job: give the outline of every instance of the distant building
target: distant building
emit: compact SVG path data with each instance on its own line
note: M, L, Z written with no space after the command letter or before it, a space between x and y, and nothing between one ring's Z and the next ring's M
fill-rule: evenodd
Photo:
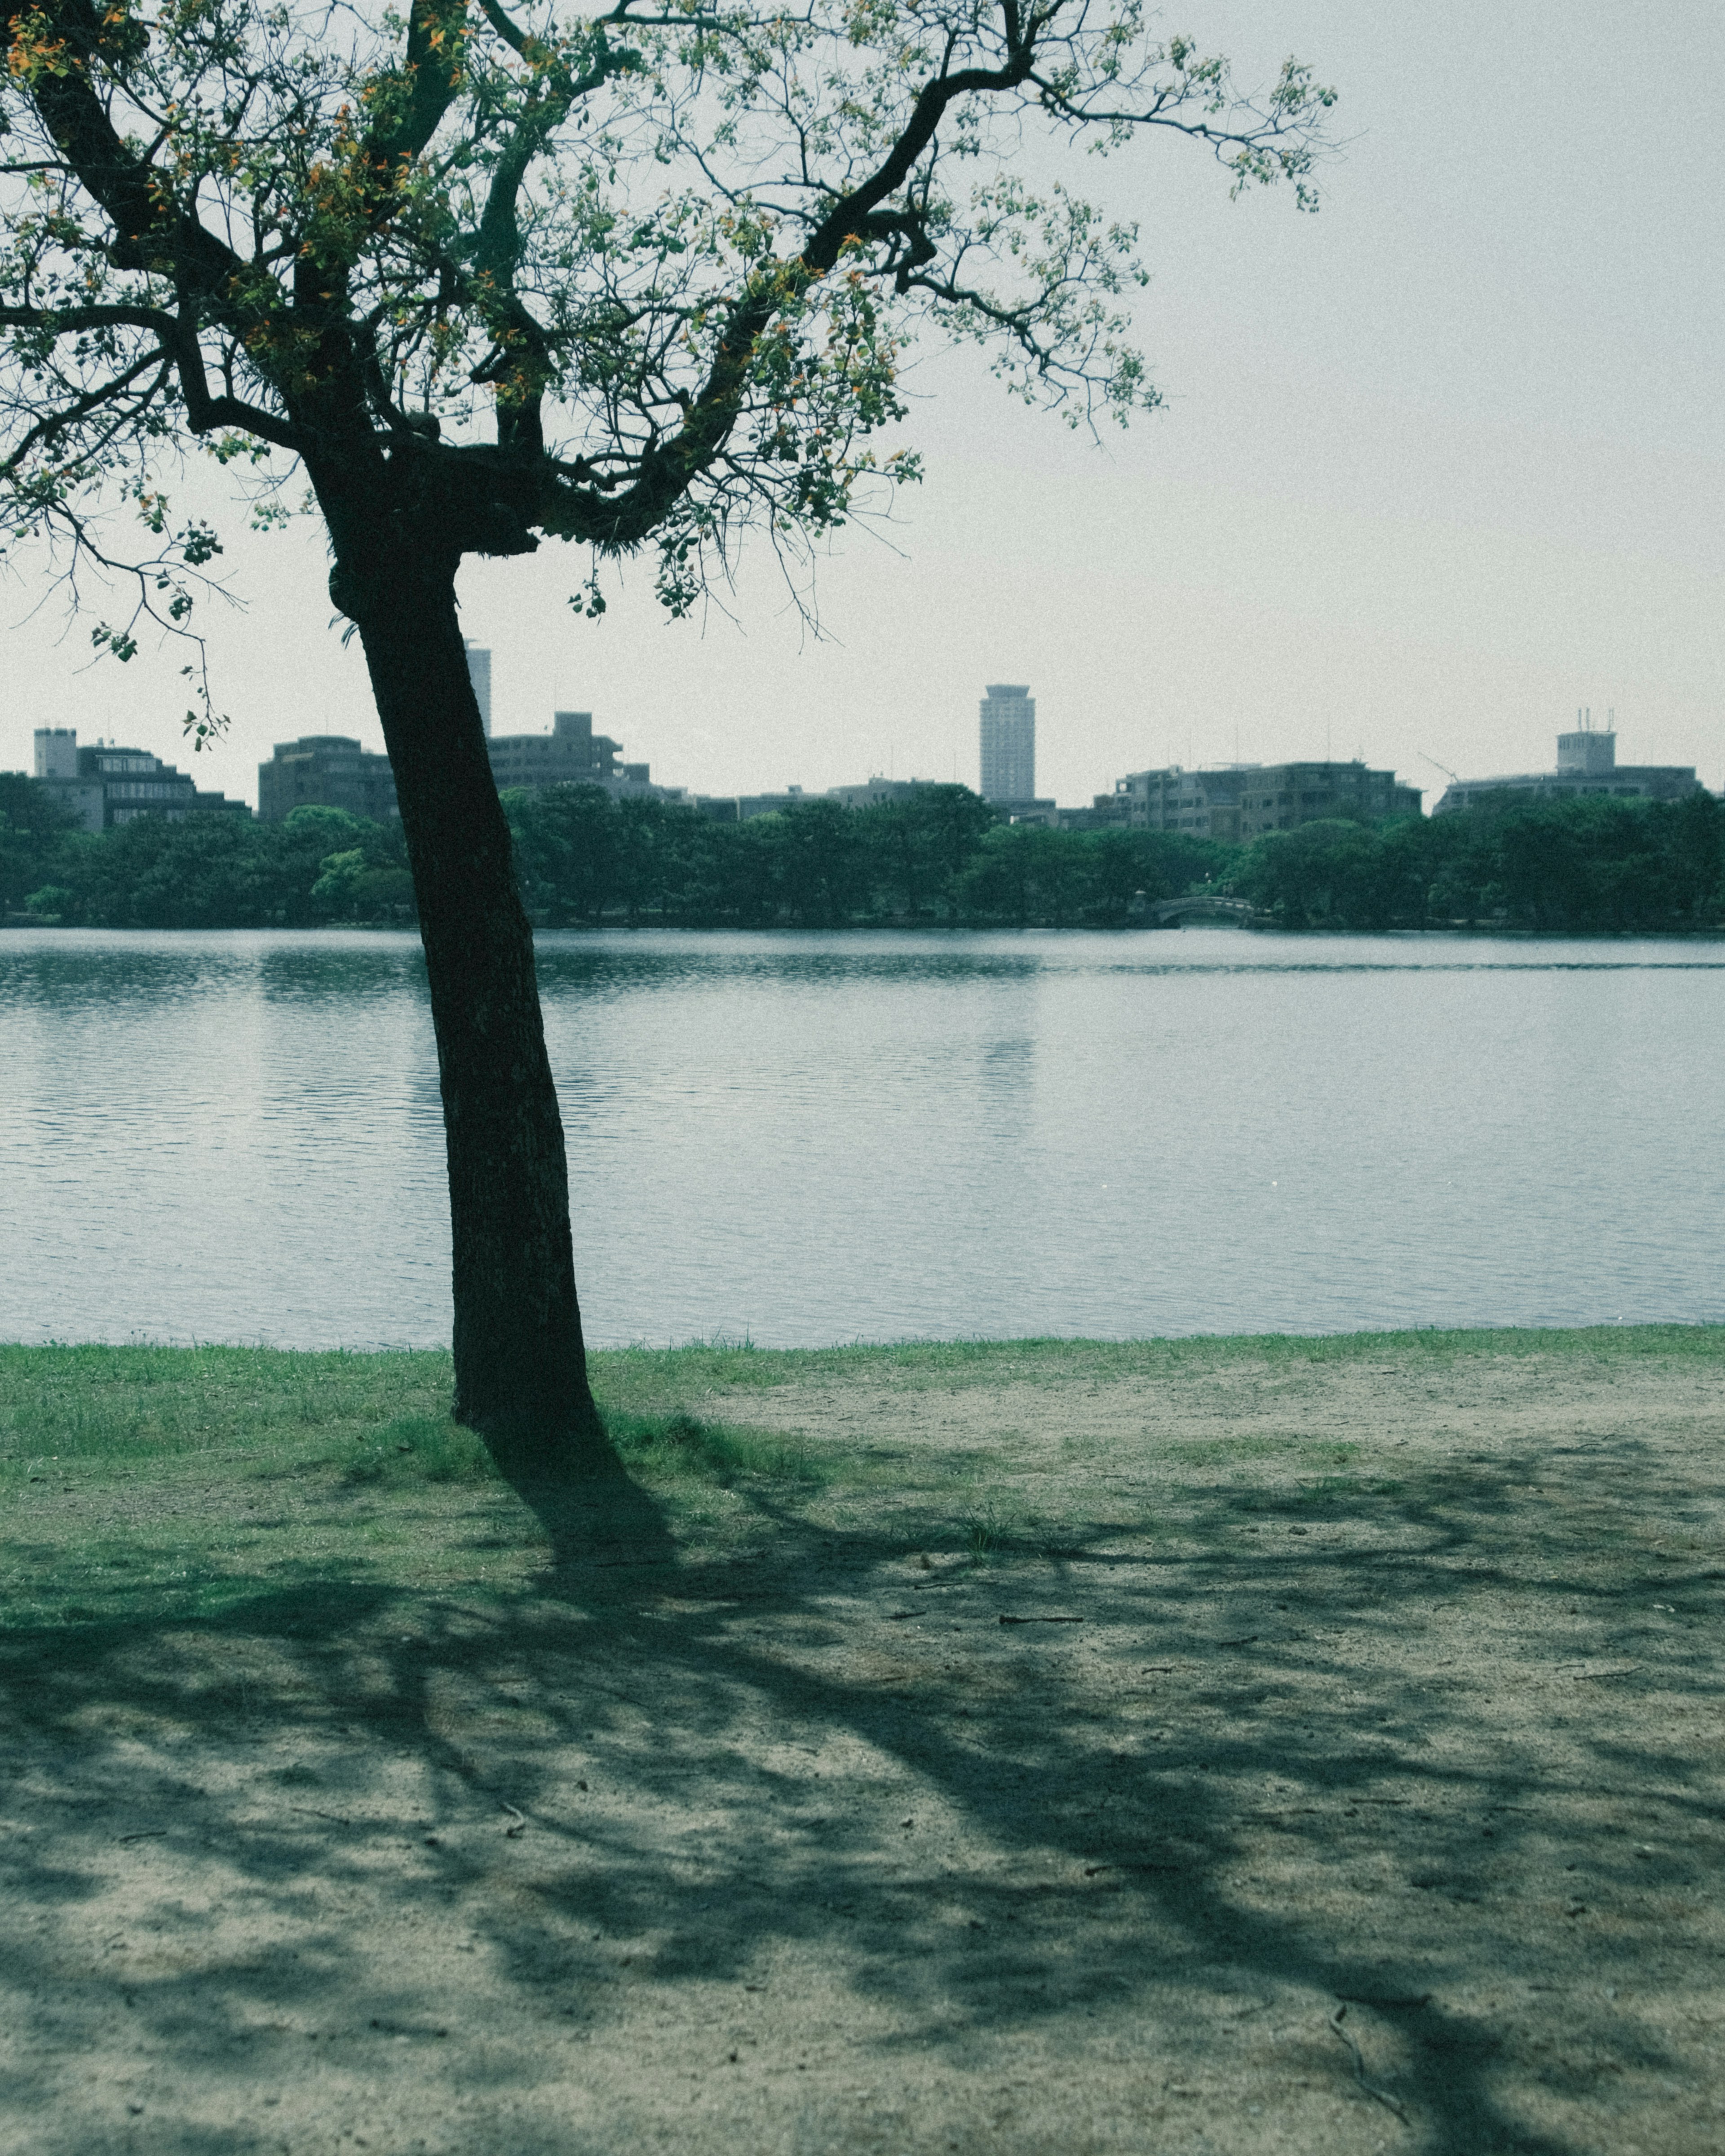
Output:
M491 654L489 649L478 647L464 639L467 667L481 718L484 733L489 739L492 731L491 690Z
M486 744L493 775L499 790L575 783L598 784L617 797L631 795L678 800L683 798L683 789L652 786L648 762L626 763L619 760L620 744L609 737L593 734L590 712L557 711L552 733L490 737Z
M829 788L826 798L840 801L846 808L856 810L911 798L916 792L938 782L910 779L901 781L878 776L872 777L864 784Z
M1091 807L1058 809L1055 821L1058 828L1065 830L1092 831L1101 829L1132 828L1130 802L1126 795L1104 794L1095 797Z
M980 705L980 792L983 798L999 806L1034 802L1035 703L1025 685L991 685Z
M1454 782L1435 806L1434 814L1452 814L1473 806L1514 800L1551 800L1600 794L1671 801L1702 789L1694 767L1619 767L1615 762L1615 731L1594 731L1589 712L1578 712L1578 730L1557 737L1558 762L1556 772Z
M200 791L193 778L144 750L103 742L80 749L74 729L37 729L34 733L35 775L88 831L97 832L128 823L141 815L155 814L177 822L195 814L226 813L250 817L249 806L218 792Z
M792 786L779 793L740 796L696 796L687 803L711 820L724 823L742 823L766 815L779 814L810 798L799 786Z
M1190 772L1178 766L1133 773L1117 781L1112 796L1096 796L1095 808L1117 827L1185 832L1199 837L1238 844L1263 834L1335 817L1373 819L1420 814L1422 790L1400 784L1391 771L1373 771L1357 760L1346 762L1316 762L1265 766L1237 764Z
M358 740L347 737L313 736L275 746L272 761L259 765L259 819L265 821L281 822L295 807L316 806L336 808L382 824L399 816L393 774L387 756L364 751Z

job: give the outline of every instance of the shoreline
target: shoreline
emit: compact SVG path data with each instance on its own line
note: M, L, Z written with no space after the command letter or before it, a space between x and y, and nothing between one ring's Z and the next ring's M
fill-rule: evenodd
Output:
M1725 942L1725 924L1656 928L1545 929L1458 920L1436 924L1378 927L1291 927L1269 917L1246 919L1200 916L1194 920L1158 923L1134 921L1077 926L907 921L802 926L608 921L557 926L535 921L533 936L647 935L857 937L869 936L946 937L957 935L1019 937L1172 934L1194 927L1279 937L1358 940L1465 938L1524 942ZM305 937L361 934L399 936L420 942L418 927L397 921L345 921L300 925L246 923L220 927L95 926L8 914L0 923L3 930L96 937L258 935Z

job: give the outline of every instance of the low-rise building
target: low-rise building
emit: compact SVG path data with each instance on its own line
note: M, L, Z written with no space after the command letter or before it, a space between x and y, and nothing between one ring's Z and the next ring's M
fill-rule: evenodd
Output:
M1112 796L1097 796L1095 805L1127 828L1175 831L1230 843L1241 843L1265 833L1336 817L1369 820L1420 814L1422 791L1400 783L1393 772L1369 770L1361 760L1260 765L1235 764L1193 771L1177 766L1129 774L1117 782Z
M939 782L910 779L901 781L876 775L870 778L865 784L829 788L826 797L839 801L846 808L857 810L910 799L918 791Z
M1578 712L1578 729L1557 737L1558 762L1555 772L1454 781L1435 806L1434 815L1452 814L1471 807L1510 802L1563 799L1590 795L1636 797L1666 801L1681 798L1702 788L1694 767L1623 767L1615 763L1615 730L1593 730L1589 712Z
M141 815L156 814L177 822L193 814L225 813L250 817L249 805L219 793L199 790L193 778L143 749L99 741L94 747L78 747L75 728L44 728L33 732L35 775L87 831L97 832L128 823Z
M1011 824L1026 824L1053 829L1060 827L1062 814L1053 798L991 801L999 819Z
M632 796L681 800L685 790L653 786L648 762L622 762L619 743L608 737L594 735L591 712L557 711L551 733L489 737L485 744L498 790L568 784L597 784L617 797Z
M726 823L747 822L765 815L780 814L814 797L807 796L800 786L790 786L780 793L734 796L694 796L688 804L711 820Z
M1056 817L1057 828L1065 830L1091 831L1132 828L1131 808L1127 797L1113 794L1096 795L1091 808L1060 808Z
M398 816L395 783L388 756L365 751L359 741L349 737L315 736L275 746L272 761L259 765L259 819L280 822L298 806L334 807L382 824Z

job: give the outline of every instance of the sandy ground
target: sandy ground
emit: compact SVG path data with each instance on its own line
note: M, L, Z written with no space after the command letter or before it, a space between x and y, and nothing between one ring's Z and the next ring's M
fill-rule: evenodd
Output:
M1261 1364L1148 1380L877 1392L786 1387L750 1403L750 1419L855 1452L877 1479L809 1501L747 1496L696 1527L649 1503L554 1563L507 1491L449 1495L485 1590L420 1592L329 1579L265 1587L222 1623L64 1627L13 1640L5 1661L0 2147L9 2152L1270 2152L1687 2156L1725 2148L1725 1783L1717 1651L1725 1567L1721 1404L1706 1368L1482 1355L1423 1368ZM893 1458L945 1461L957 1476L944 1498L894 1487Z

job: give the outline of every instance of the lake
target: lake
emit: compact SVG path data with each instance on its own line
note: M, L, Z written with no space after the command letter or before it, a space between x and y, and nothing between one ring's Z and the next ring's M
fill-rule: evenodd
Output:
M1720 1075L1725 942L1529 942L1452 937L1286 937L1194 929L1121 934L543 934L537 946L549 1042L568 1136L578 1265L590 1338L598 1345L745 1335L766 1346L915 1337L1168 1334L1725 1318L1725 1104ZM434 1051L417 941L392 933L19 932L0 933L0 1060L8 1105L1 1140L0 1337L374 1345L448 1340L448 1240Z

